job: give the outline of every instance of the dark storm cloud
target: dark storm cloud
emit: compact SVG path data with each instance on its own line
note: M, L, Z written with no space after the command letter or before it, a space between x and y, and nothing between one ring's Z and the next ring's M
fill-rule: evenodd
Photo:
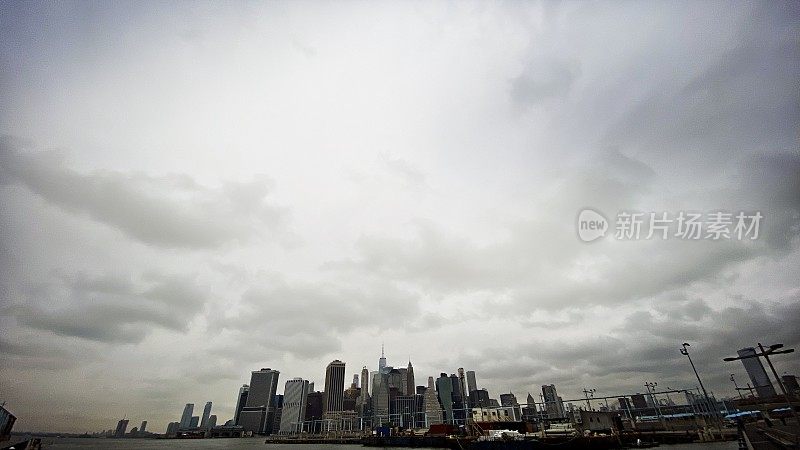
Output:
M154 177L138 173L128 173L109 171L78 172L69 167L62 154L55 152L29 152L17 140L5 135L0 140L0 183L22 185L48 202L68 212L86 215L97 221L118 229L130 237L151 245L170 247L199 248L214 248L235 240L244 240L266 229L275 229L281 220L282 210L270 204L267 199L271 183L263 177L244 182L229 182L216 189L202 186L189 176L181 175Z
M5 314L14 317L20 324L33 329L50 332L59 336L77 337L92 341L120 343L138 342L145 338L155 327L178 331L185 331L191 318L198 313L207 296L200 290L195 280L159 275L150 275L143 278L141 285L134 284L131 280L107 276L93 278L80 274L73 278L65 278L50 285L37 288L25 301L10 305L4 310Z
M545 336L538 337L518 346L488 348L473 360L482 377L492 380L511 380L512 386L527 387L556 382L561 393L576 395L587 382L593 383L591 387L624 386L635 391L646 379L664 384L671 383L673 388L692 388L696 382L686 359L678 350L683 342L690 342L695 362L713 389L722 388L729 373L739 372L741 363L724 363L721 358L734 355L739 348L753 346L758 342L766 344L780 342L790 346L800 346L800 336L796 324L800 317L800 299L794 298L789 304L767 304L751 301L740 307L728 307L712 310L700 300L687 300L669 306L669 311L665 314L642 310L630 313L623 325L604 334L585 339L552 341ZM790 371L797 368L796 362L784 359L779 364ZM676 321L676 310L682 319ZM602 392L602 394L614 394L618 392Z

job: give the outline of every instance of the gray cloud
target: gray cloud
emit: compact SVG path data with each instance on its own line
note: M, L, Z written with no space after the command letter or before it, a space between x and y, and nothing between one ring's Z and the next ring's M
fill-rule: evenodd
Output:
M151 332L154 326L177 331L185 331L189 322L206 300L206 295L198 288L196 280L158 275L148 275L141 286L136 286L131 280L105 276L93 278L80 274L74 278L64 279L62 284L56 284L39 289L24 303L13 304L5 309L8 316L13 316L21 324L34 329L51 332L56 335L76 337L93 341L117 343L139 342Z
M187 175L154 177L138 173L99 171L84 174L69 168L63 154L52 152L31 153L20 147L15 139L5 135L0 139L1 183L19 183L50 203L69 212L84 214L100 222L116 228L132 238L148 244L170 247L211 248L236 240L244 240L266 229L275 229L283 217L283 210L266 202L266 197L270 189L270 182L262 176L247 182L229 182L218 188L204 187Z
M513 101L517 106L525 108L536 105L547 99L567 94L571 86L580 74L580 64L576 61L570 61L549 57L541 57L530 60L526 69L519 75L511 80L510 95Z

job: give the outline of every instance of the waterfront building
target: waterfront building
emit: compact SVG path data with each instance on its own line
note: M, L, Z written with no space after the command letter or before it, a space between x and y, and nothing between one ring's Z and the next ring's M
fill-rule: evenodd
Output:
M752 347L740 349L737 353L740 358L747 357L740 360L745 368L751 381L753 386L757 393L758 397L765 398L773 397L777 395L774 387L763 366L759 357L752 357L756 354L756 350Z
M392 423L397 426L404 428L410 428L414 427L415 418L417 415L417 404L415 395L405 396L407 395L398 395L393 400L393 406Z
M121 438L125 436L126 430L129 423L129 420L125 419L122 419L118 421L118 423L116 429L114 433L114 437L119 438Z
M192 416L190 421L190 425L189 428L197 428L199 425L199 421L200 417L198 416Z
M200 423L200 427L203 428L207 428L208 426L208 420L212 406L212 402L208 401L205 405L204 409Z
M193 411L194 405L193 403L187 403L184 408L181 418L180 423L180 428L189 428L191 423L191 419Z
M210 414L208 421L207 426L209 429L214 428L217 424L217 416L213 414L211 416Z
M141 422L141 424L139 428L139 432L143 435L146 431L146 427L148 423L149 422L145 420Z
M279 429L280 434L293 434L302 431L302 423L305 419L306 413L307 399L309 392L309 382L301 378L294 378L285 382L283 402L283 407Z
M337 429L342 417L344 398L345 370L345 363L339 360L334 360L326 367L325 388L323 395L323 420L326 420L328 431Z
M239 390L233 423L238 426L240 414L242 410L246 404L249 391L249 385L244 384Z
M514 408L509 406L500 406L502 407L472 408L471 413L474 420L478 422L508 422L519 421L515 416Z
M306 426L306 431L316 432L321 430L321 422L323 415L323 393L319 391L314 392L309 390L306 403L305 419L308 423ZM309 385L309 389L311 389L311 382Z
M174 437L177 433L180 427L180 422L170 422L167 427L166 432L167 437Z
M261 370L252 372L246 403L239 416L239 423L245 432L251 432L255 434L270 434L272 431L272 423L269 419L274 419L275 406L273 402L276 394L277 386L280 372L269 368L262 368Z
M428 385L423 394L424 398L425 426L429 426L435 424L439 424L443 423L443 412L441 408L434 384L434 377L428 377Z

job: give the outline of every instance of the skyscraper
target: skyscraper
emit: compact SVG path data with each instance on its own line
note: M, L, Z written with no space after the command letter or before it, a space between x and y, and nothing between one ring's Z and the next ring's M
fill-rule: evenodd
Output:
M443 422L443 416L441 407L437 395L434 383L434 377L428 377L428 385L423 395L424 399L424 405L426 422L425 427L434 424L439 424Z
M239 416L239 423L243 428L245 432L252 432L258 434L270 434L272 430L270 419L275 407L273 401L276 393L279 376L279 371L266 368L260 370L252 372L246 403Z
M761 362L759 357L751 357L741 360L756 391L759 397L764 398L776 396L776 392ZM741 349L737 352L739 357L753 356L757 353L754 348L750 347Z
M305 418L307 397L309 392L309 382L301 378L295 378L286 382L284 390L283 409L280 424L280 434L292 434L302 431L302 424Z
M368 398L369 394L369 372L366 366L362 367L361 380L361 391L362 397Z
M454 404L455 402L454 395L457 390L457 378L454 374L451 378L445 373L440 373L440 377L436 379L436 389L438 396L439 403L444 414L444 420L446 423L455 424L454 409Z
M238 395L234 418L234 424L237 425L239 424L239 419L242 408L246 405L247 399L249 392L249 385L245 384L240 388Z
M477 386L475 372L473 371L467 371L466 373L467 387L467 394L471 393L473 391L477 390Z
M459 397L463 403L467 398L467 385L466 381L464 368L459 368L457 372L458 374L458 381L459 379L458 387Z
M205 405L200 424L201 429L202 428L206 428L208 425L208 420L212 406L212 402L208 401Z
M377 425L388 422L389 414L389 375L385 373L378 372L373 374L372 385L372 404L373 416L375 417L374 424Z
M412 364L409 359L408 365L406 371L407 371L406 375L407 379L406 380L405 395L411 396L415 395L415 391L416 389L414 372Z
M385 373L387 372L386 368L387 366L386 359L384 353L384 346L382 343L381 350L381 357L379 358L379 362L378 369L379 373Z
M555 386L551 384L552 385L543 385L542 390L547 416L549 419L565 417L562 404L557 393Z
M343 404L345 376L345 363L339 360L334 360L327 366L326 371L323 410L323 416L327 419L335 419L341 416L343 409Z
M192 403L187 403L183 411L180 422L180 428L189 428L191 424L191 420L193 412L194 404Z
M141 427L140 425L139 432L140 434L144 434L146 431L146 427L148 422L146 420L141 422Z
M211 415L210 415L207 423L207 427L210 429L215 427L217 423L217 416L213 414Z
M123 419L118 422L114 435L114 437L115 437L119 438L124 437L129 421L127 419Z

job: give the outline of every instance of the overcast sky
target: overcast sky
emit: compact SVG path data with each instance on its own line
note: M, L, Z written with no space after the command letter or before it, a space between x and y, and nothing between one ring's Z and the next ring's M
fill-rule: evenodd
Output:
M298 375L323 386L325 365L335 358L346 361L349 374L376 368L382 341L391 366L414 362L417 382L464 366L494 398L511 389L520 399L553 382L564 399L581 397L584 386L609 395L644 391L645 380L674 388L693 388L697 383L679 346L688 341L700 374L717 396L732 396L731 372L742 386L748 381L741 365L720 360L758 342L800 346L800 86L800 8L797 2L287 2L80 2L0 2L0 398L18 418L17 430L90 431L112 428L123 415L158 432L179 418L184 403L212 401L220 423L232 417L239 386L261 366L281 370L281 382ZM578 240L575 217L587 206L613 220L619 211L760 211L764 216L757 240ZM776 358L779 372L800 373L797 356Z

